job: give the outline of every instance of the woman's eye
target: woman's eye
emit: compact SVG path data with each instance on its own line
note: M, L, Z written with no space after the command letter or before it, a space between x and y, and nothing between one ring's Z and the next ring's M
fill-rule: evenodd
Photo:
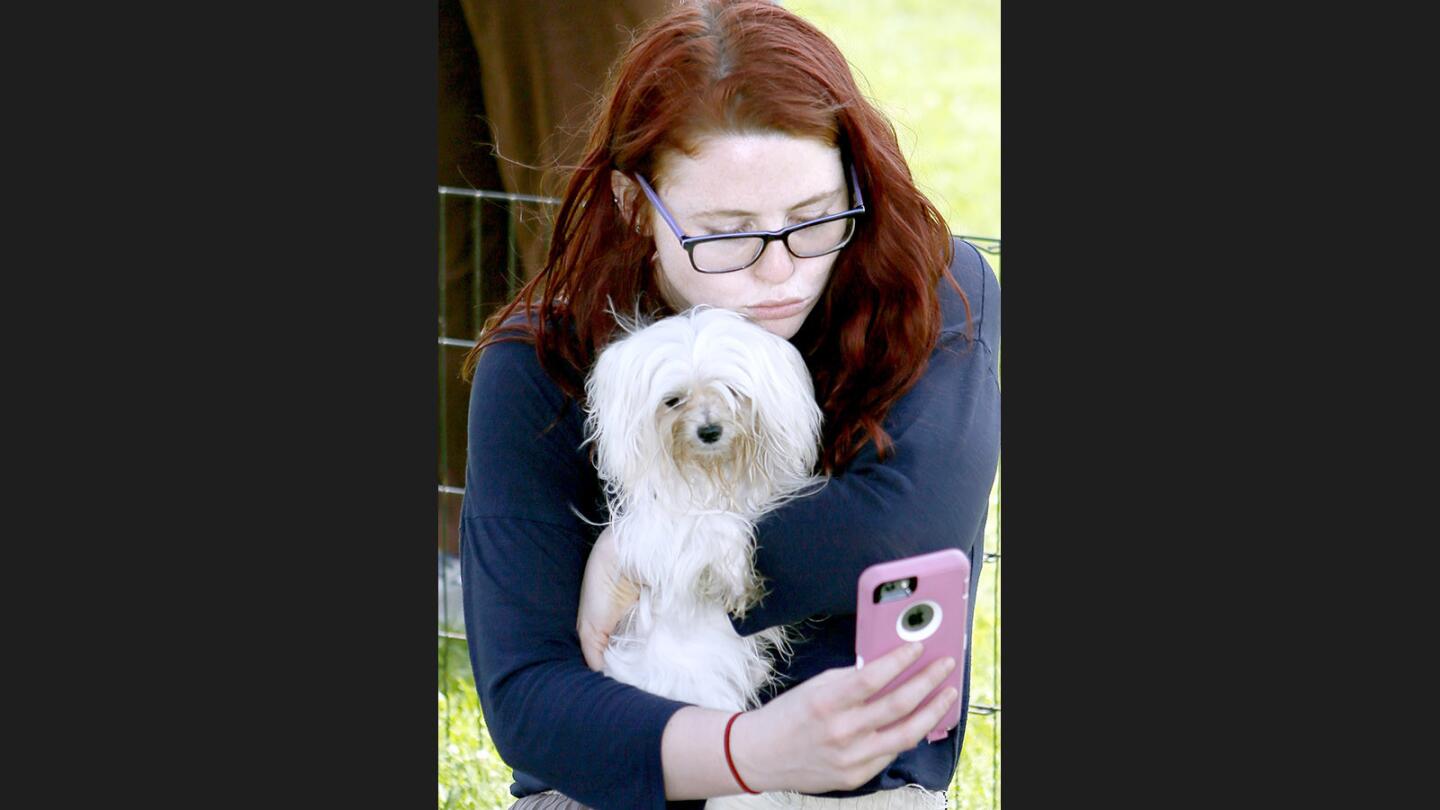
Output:
M700 235L712 236L713 235L725 235L752 231L756 229L753 223L747 222L742 222L722 227L717 225L712 225L705 227Z

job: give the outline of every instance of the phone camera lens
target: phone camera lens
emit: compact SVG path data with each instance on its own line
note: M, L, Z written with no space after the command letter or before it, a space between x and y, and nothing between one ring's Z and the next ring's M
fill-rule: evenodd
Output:
M937 602L926 600L915 604L908 605L895 618L895 631L904 641L922 641L936 633L942 623L943 609Z
M904 621L908 629L918 629L926 625L931 619L933 615L933 611L929 605L921 604L914 607L907 611Z

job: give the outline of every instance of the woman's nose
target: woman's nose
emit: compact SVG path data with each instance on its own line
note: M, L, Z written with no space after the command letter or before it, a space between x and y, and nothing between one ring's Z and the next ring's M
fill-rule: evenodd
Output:
M782 240L775 240L766 245L761 255L751 269L756 278L771 284L782 282L788 279L794 273L794 258L785 245Z

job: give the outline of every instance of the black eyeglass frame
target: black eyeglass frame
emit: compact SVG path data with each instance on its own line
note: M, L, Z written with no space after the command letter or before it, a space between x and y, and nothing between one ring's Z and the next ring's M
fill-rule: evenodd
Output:
M774 231L759 231L693 236L686 236L646 179L637 172L635 176L647 197L664 219L688 255L693 268L698 272L708 274L721 274L740 271L753 265L764 253L771 241L779 240L795 258L815 258L839 251L852 240L859 222L853 223L843 242L833 248L813 255L803 255L795 251L788 242L789 235L799 230L816 225L847 218L853 219L866 212L858 180L858 173L853 163L849 167L852 197L855 201L855 207L843 212L829 215ZM740 238L758 238L762 240L758 251L748 262L735 268L724 270L708 270L700 268L694 258L695 246L709 242L728 240Z

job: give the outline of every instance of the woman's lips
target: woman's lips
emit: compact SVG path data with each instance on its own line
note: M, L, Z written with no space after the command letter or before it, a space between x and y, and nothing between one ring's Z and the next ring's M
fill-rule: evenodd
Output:
M808 299L789 299L783 301L763 303L746 307L746 311L758 320L772 320L788 318L799 314L804 311L808 303Z

